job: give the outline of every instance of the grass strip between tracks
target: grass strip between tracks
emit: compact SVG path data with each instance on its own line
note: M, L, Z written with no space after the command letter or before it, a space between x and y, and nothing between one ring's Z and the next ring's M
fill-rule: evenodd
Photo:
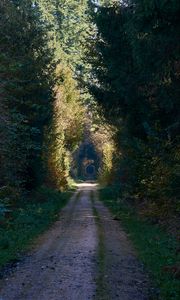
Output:
M101 222L100 217L97 210L95 206L95 198L96 196L94 192L92 190L90 195L92 204L93 213L97 227L98 233L98 242L99 240L98 247L98 258L97 256L98 262L98 274L96 278L97 289L96 292L96 298L94 299L101 300L107 300L109 299L108 294L108 290L106 282L104 277L105 275L105 254L104 235L103 228Z

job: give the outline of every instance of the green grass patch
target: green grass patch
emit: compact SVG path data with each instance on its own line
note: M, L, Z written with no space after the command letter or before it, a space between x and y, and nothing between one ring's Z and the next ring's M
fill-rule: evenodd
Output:
M141 260L144 264L146 268L149 272L153 282L154 282L154 285L158 287L160 291L160 299L167 300L176 300L180 299L180 283L177 277L179 276L176 272L176 268L178 268L178 245L177 241L173 237L169 235L158 225L154 225L147 221L142 219L136 212L133 208L128 207L114 196L116 194L109 188L105 188L100 190L100 198L110 209L115 216L116 219L121 221L121 223L125 230L128 234L134 245Z
M105 272L105 254L104 235L103 228L101 222L100 217L97 210L95 206L95 196L93 191L91 191L91 196L90 194L92 205L93 214L94 216L98 231L98 274L96 278L96 284L97 286L96 295L95 299L100 300L105 300L109 299L108 294L108 290L107 285L104 278Z
M33 241L37 236L45 231L52 223L58 219L59 213L62 207L64 207L70 197L72 193L68 192L63 193L59 192L46 188L42 188L36 191L32 197L19 201L18 206L13 209L8 219L1 223L0 228L0 267L5 266L9 262L18 259L27 248L31 245Z

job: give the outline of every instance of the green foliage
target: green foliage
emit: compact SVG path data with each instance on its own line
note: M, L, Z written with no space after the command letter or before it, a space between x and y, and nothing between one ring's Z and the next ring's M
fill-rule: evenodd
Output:
M97 35L89 52L89 60L93 66L92 71L92 80L89 85L89 89L102 108L106 119L117 128L115 142L118 149L115 163L117 171L116 178L123 186L124 192L157 203L160 212L162 204L172 204L176 212L179 192L179 139L179 77L178 64L179 60L178 41L179 29L178 16L180 7L178 1L155 1L134 0L127 3L115 3L109 6L105 5L98 6L97 10L91 14L97 28ZM169 205L166 205L168 211Z
M37 0L43 12L43 18L49 25L49 34L52 39L51 43L55 50L55 55L58 62L62 62L67 65L74 71L74 75L82 75L87 67L83 60L86 47L86 42L87 38L93 34L92 24L89 19L88 6L88 0L79 1L69 0L68 1L64 0Z
M22 253L32 242L38 235L44 231L58 218L60 209L66 204L69 197L70 197L70 193L62 193L43 187L41 187L31 195L31 198L29 202L19 199L18 206L11 214L11 218L6 219L2 224L0 228L0 266L4 266L8 262L18 258Z
M44 143L44 155L48 172L46 179L47 184L56 188L61 189L67 188L70 181L70 171L74 152L77 148L82 138L84 122L84 110L83 106L84 96L77 80L77 75L81 77L85 66L83 59L85 44L85 39L89 31L88 20L88 15L86 15L87 1L53 1L39 0L38 2L42 11L42 18L48 26L48 34L51 38L49 45L54 49L55 59L57 63L56 72L56 83L54 87L54 94L55 100L53 110L53 116L52 121L46 132L46 137Z
M48 124L52 113L52 89L53 81L51 76L53 73L52 54L47 45L46 28L45 24L40 21L40 12L37 6L33 6L31 1L6 1L1 1L0 6L0 73L1 85L0 89L1 105L0 133L1 137L0 152L2 185L7 185L31 189L41 182L39 171L42 177L43 169L41 156L44 126Z
M1 163L0 174L0 186L9 186L22 190L32 190L44 182L49 175L49 160L53 171L52 181L59 181L58 188L66 186L68 179L72 153L79 143L82 134L83 118L83 111L80 92L74 76L76 66L80 64L83 45L83 28L87 27L84 13L87 2L75 4L73 0L68 2L39 0L39 1L9 1L1 1L0 8L0 78L2 83L0 87L0 96L2 100L0 106L1 115L0 122L0 159ZM74 22L79 20L78 26L74 26ZM75 10L78 15L73 15Z
M47 163L48 172L47 177L47 183L52 187L59 189L63 189L67 188L70 182L70 171L73 158L73 154L79 144L81 140L84 128L83 129L84 121L84 113L85 111L81 99L80 92L78 89L76 80L73 79L72 72L68 67L63 65L59 65L56 72L57 76L57 84L55 88L55 93L56 99L54 105L53 117L52 122L49 133L46 137L45 149L46 149L45 155Z
M111 183L113 179L114 165L113 166L114 161L113 157L116 152L116 148L114 140L114 135L115 129L113 126L109 126L101 116L96 113L98 112L94 112L90 135L96 151L99 158L98 175L98 181L102 184L106 184Z
M116 220L120 220L128 235L133 242L137 251L139 257L142 261L148 270L153 281L160 290L160 299L172 300L179 299L180 291L179 286L178 251L178 242L171 236L164 232L160 226L151 224L141 218L132 207L127 205L117 197L118 192L108 186L107 188L100 190L100 197L103 202L110 208L113 213ZM157 294L153 295L153 299L159 298Z

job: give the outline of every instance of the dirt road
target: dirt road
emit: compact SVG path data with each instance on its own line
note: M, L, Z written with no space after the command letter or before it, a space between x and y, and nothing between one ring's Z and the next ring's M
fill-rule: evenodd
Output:
M133 249L124 232L117 221L113 220L112 216L109 212L97 198L97 189L95 184L80 184L78 190L74 195L66 207L61 211L59 221L56 222L50 230L40 237L35 248L16 268L11 275L9 275L0 282L0 300L86 300L90 299L103 300L112 300L116 299L127 300L142 300L149 299L148 294L148 280L146 275L144 274L142 266L137 259Z

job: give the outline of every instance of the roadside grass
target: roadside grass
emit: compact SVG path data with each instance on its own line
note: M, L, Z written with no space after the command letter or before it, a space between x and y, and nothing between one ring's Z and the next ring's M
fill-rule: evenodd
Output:
M115 219L119 220L127 233L129 237L132 241L139 257L144 264L149 273L153 283L157 287L159 291L159 295L158 299L169 300L176 300L180 299L180 285L179 278L176 278L180 275L176 272L176 268L178 268L178 245L177 241L173 237L169 235L158 225L154 225L147 221L142 219L137 213L134 209L126 205L122 202L117 199L116 194L109 188L104 188L99 191L101 201L103 201L107 207L111 210L114 215ZM157 299L156 295L153 299Z
M43 187L34 193L30 198L19 201L18 205L12 211L10 215L7 220L5 219L0 225L0 267L17 260L28 247L32 244L34 239L40 234L44 232L53 222L57 220L59 215L59 211L63 208L72 194L71 192L63 192L63 193Z
M105 251L104 238L104 234L102 226L98 212L95 206L95 196L93 191L92 190L90 196L91 200L93 213L97 227L98 237L99 244L98 245L98 274L96 278L96 283L97 287L96 290L96 294L95 299L100 300L98 299L105 300L109 299L108 296L108 291L106 283L104 279L105 271Z

